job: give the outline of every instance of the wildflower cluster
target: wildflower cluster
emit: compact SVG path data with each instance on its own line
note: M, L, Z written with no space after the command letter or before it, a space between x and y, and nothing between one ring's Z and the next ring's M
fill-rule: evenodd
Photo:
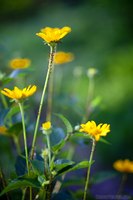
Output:
M97 143L110 132L110 124L106 123L97 124L94 120L89 120L94 108L92 104L94 85L94 78L98 71L94 68L89 68L87 74L89 82L88 92L86 100L85 110L81 120L82 122L74 128L69 121L61 113L55 113L54 117L59 119L64 124L66 129L56 127L56 121L53 122L53 90L55 85L54 74L54 65L59 65L73 61L75 56L70 52L56 51L58 44L63 38L71 32L71 28L67 26L60 28L56 28L46 27L40 30L36 35L43 39L50 49L49 58L45 79L43 84L42 91L37 113L30 118L32 113L26 113L25 100L36 93L38 87L34 84L21 88L15 85L11 90L9 86L11 80L12 82L16 79L10 75L9 76L8 82L4 82L7 74L1 73L0 78L2 87L0 91L2 108L4 113L0 129L0 134L7 137L8 136L13 140L16 147L17 157L15 167L16 167L15 178L7 184L1 168L0 175L3 185L0 195L1 196L6 194L8 200L8 193L11 193L12 198L15 198L13 190L18 190L18 199L28 199L32 200L34 199L47 200L58 199L59 194L63 200L61 188L66 175L69 172L80 169L85 168L88 170L85 178L83 177L85 184L84 191L82 190L79 198L79 191L74 193L70 194L70 198L86 200L90 198L90 188L92 184L90 179L91 171L91 167L94 163L93 158ZM78 162L73 161L73 155L75 152L75 146L79 144L78 139L78 135L92 142L90 153L87 160L83 160L77 163ZM31 63L31 60L27 58L14 58L9 63L10 68L16 72L21 71L29 67ZM115 162L113 166L115 170L125 173L133 173L133 162L128 160L119 160ZM6 96L14 102L12 106L7 100L6 102ZM18 165L21 169L21 173L17 171ZM23 143L21 144L22 139L19 135L23 134ZM77 137L76 142L70 138ZM46 110L42 111L45 103ZM32 127L28 122L32 120ZM34 107L29 111L33 112ZM67 147L66 142L69 142ZM36 105L35 107L35 114L36 112ZM23 81L24 84L27 81ZM66 150L64 147L66 144ZM29 137L31 141L29 142Z

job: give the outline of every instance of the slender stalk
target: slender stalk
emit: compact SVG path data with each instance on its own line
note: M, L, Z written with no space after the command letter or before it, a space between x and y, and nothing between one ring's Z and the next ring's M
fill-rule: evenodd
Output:
M49 134L46 134L46 137L48 149L48 154L49 162L49 166L50 168L51 160L51 152L50 141Z
M127 179L127 175L125 172L122 176L122 177L119 189L116 196L116 200L120 200L121 198L122 193Z
M29 192L30 200L32 200L32 187L29 187Z
M51 116L52 106L53 92L54 77L54 67L51 73L50 80L49 78L48 91L48 97L47 110L46 117L46 121L51 121Z
M26 190L28 188L26 188L22 190L22 200L26 199L25 198Z
M26 159L26 163L28 174L29 176L29 169L28 156L27 142L26 132L25 123L24 115L23 106L19 101L18 103L20 110L22 119L23 133L24 141L25 155Z
M90 164L88 168L86 180L84 192L84 195L83 200L86 200L87 196L87 191L89 183L90 174L91 166L92 161L95 148L96 143L95 139L92 139L92 147L89 161Z
M47 200L51 200L52 190L52 183L53 179L52 181L52 175L50 175L49 181L49 185L47 185L46 190L46 195L45 199Z
M45 95L47 86L48 85L48 81L53 68L54 62L54 55L56 51L56 45L54 46L50 46L50 54L49 59L48 68L45 81L42 94L39 107L37 118L35 127L33 139L31 153L31 159L33 159L35 145L37 134L39 124L41 112L42 111L42 107L44 100Z

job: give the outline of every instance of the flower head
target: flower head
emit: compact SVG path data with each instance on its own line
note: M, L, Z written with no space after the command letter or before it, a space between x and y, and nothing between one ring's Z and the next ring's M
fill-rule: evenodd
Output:
M26 58L14 58L16 59L12 59L9 63L10 68L15 69L24 69L29 67L31 63L31 60Z
M70 62L74 59L74 55L72 53L58 52L55 54L54 61L54 63L57 64L63 64L69 62Z
M44 40L45 40L45 42L49 44L52 43L56 43L58 42L70 32L71 32L71 28L66 26L67 27L59 28L54 28L46 27L40 30L42 31L38 33L35 34L40 37Z
M4 88L1 92L1 93L10 98L15 100L19 100L24 99L32 95L36 92L37 87L34 85L32 86L30 85L26 88L22 89L22 90L17 87L16 88L15 86L13 90L7 89L9 88Z
M42 129L46 131L50 129L51 129L51 122L49 121L42 124Z
M109 131L110 133L110 125L108 124L104 124L100 123L99 125L95 125L97 124L93 121L89 121L85 124L82 124L80 125L81 127L79 131L82 132L84 132L88 134L97 141L99 140L101 136L106 136Z
M114 169L115 169L120 172L133 173L133 161L131 161L127 159L123 160L119 160L115 161L113 165Z

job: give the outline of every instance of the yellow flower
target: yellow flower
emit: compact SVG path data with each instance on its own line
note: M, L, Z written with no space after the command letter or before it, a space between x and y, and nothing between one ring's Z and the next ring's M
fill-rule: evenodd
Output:
M12 59L9 63L9 66L13 69L24 69L29 67L31 63L31 60L26 58L14 58L16 59Z
M45 42L49 44L52 43L56 43L58 42L70 32L71 32L71 28L70 27L56 28L44 27L46 28L41 29L41 32L35 34L40 37L44 40L47 41Z
M22 89L22 90L17 87L13 87L15 88L13 90L7 89L9 88L3 88L5 89L1 91L1 93L10 98L15 100L19 100L24 99L32 95L36 92L37 87L34 85L32 86L30 85L26 88Z
M46 131L50 129L51 129L51 122L49 121L42 124L42 129Z
M113 166L116 170L120 172L133 173L133 161L131 161L127 159L123 160L118 160L114 162Z
M54 61L54 63L57 64L63 64L69 62L70 62L74 59L74 55L72 53L58 52L55 54Z
M0 134L5 135L7 135L7 128L4 126L0 126Z
M88 134L97 141L99 140L101 136L106 136L109 131L110 133L110 125L108 124L104 124L100 123L99 125L95 125L97 124L93 121L89 121L85 124L82 124L80 125L81 127L79 131L82 132L84 132Z

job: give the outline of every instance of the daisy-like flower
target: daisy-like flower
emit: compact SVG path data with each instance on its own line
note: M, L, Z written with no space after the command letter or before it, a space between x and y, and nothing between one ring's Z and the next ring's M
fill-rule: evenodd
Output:
M74 55L71 53L67 53L60 51L61 52L57 52L55 53L54 62L56 64L63 64L69 62L70 62L74 59Z
M42 129L46 131L50 129L51 129L51 122L49 121L42 124Z
M9 88L4 88L1 92L1 93L10 98L17 101L23 99L27 98L32 95L36 92L37 87L34 85L32 86L30 85L26 88L22 89L22 90L17 87L13 87L15 88L13 90L7 89Z
M48 44L53 43L57 43L70 32L71 32L71 28L66 26L67 27L60 28L56 28L46 27L40 30L42 31L38 33L35 34L40 37Z
M99 140L101 136L106 136L109 131L110 133L110 125L108 124L104 124L100 123L99 125L95 125L97 124L93 121L89 121L85 124L82 124L80 125L81 127L79 131L82 132L89 134L89 135L97 141Z
M128 160L130 159L126 159L124 160L119 160L115 161L113 165L114 169L120 172L131 173L133 173L133 161Z
M10 68L15 69L24 69L29 67L31 63L31 60L26 58L17 58L10 60L9 63Z

